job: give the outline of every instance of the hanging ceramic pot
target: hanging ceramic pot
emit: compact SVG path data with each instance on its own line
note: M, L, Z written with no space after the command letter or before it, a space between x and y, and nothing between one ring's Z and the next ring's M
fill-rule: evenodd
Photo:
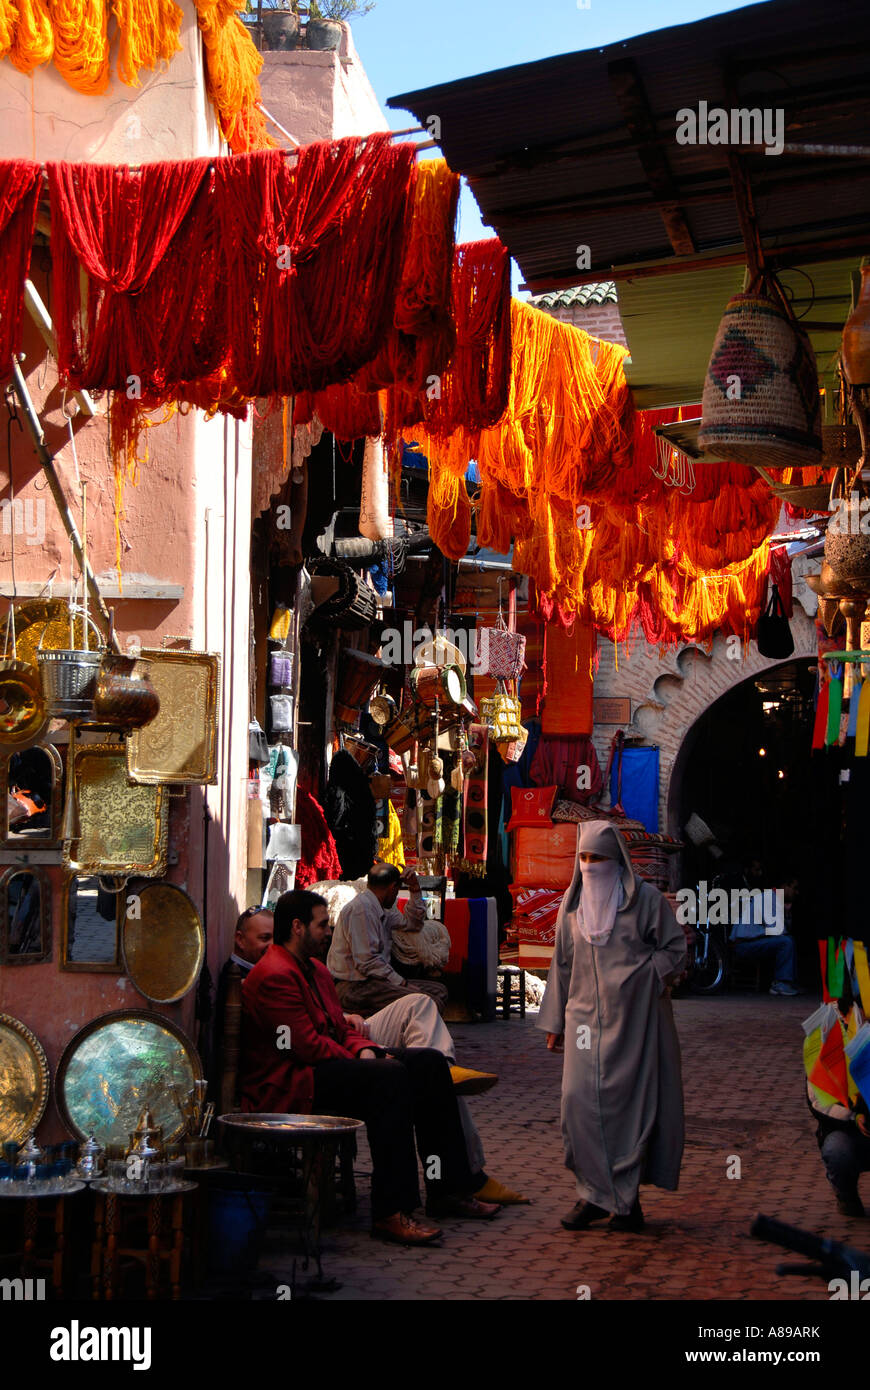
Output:
M844 371L847 379L852 386L870 386L870 264L861 267L861 286L857 302L843 329L842 352Z

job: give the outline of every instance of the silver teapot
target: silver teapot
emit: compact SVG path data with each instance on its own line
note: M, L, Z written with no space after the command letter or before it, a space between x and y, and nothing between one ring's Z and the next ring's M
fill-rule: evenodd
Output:
M104 1172L105 1162L105 1152L92 1133L81 1147L76 1173L78 1177L86 1180L99 1177Z

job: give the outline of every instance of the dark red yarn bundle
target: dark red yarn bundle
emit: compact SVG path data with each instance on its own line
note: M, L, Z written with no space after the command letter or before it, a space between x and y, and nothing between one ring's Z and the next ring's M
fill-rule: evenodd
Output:
M0 163L0 376L7 377L12 370L12 355L21 349L23 297L22 286L29 273L31 252L40 187L40 165L27 160L10 160Z
M376 355L390 331L402 262L404 232L415 173L414 146L392 144L388 133L306 146L292 163L279 150L229 158L143 165L139 170L103 165L48 165L52 210L52 297L58 333L59 370L63 383L95 390L126 391L133 376L142 398L190 400L195 383L221 379L235 396L295 395L345 381ZM80 267L88 276L87 304L81 302Z

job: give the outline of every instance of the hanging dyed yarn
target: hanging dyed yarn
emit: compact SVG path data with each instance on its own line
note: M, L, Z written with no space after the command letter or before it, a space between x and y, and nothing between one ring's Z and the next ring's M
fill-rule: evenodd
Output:
M12 370L12 354L21 351L23 297L22 286L28 276L41 180L39 164L24 160L0 161L0 375L5 379Z
M48 0L47 8L54 34L54 66L70 85L87 94L98 94L107 90L109 78L108 7L105 0Z
M9 54L11 61L18 70L26 74L50 60L54 49L54 36L50 16L44 0L16 0L16 5L7 4L4 28L8 27L10 14L14 14L14 32Z
M216 110L222 134L234 151L239 153L273 147L276 143L267 135L264 118L258 106L260 95L259 74L263 65L263 58L236 12L244 8L244 0L194 0L205 49L206 84L209 96Z
M316 391L349 378L377 354L391 330L403 253L403 237L414 178L414 147L392 144L388 131L360 139L316 143L302 148L294 161L288 161L282 152L262 153L235 160L215 161L215 202L225 269L230 348L228 363L232 380L243 393L252 396Z
M129 86L140 86L138 75L140 69L154 70L161 59L168 63L181 48L179 34L183 13L174 0L112 0L112 8L119 28L118 77ZM99 6L100 0L91 0ZM80 85L68 78L76 86Z

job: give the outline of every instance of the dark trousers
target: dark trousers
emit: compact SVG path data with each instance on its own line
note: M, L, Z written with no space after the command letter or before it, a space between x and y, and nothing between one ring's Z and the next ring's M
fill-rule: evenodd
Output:
M332 1059L314 1065L314 1113L352 1116L365 1121L373 1165L371 1197L373 1220L378 1221L398 1211L410 1214L420 1203L414 1140L423 1165L427 1194L432 1199L449 1195L469 1195L482 1184L471 1172L449 1065L443 1054L431 1048L395 1049L388 1058L371 1061Z
M821 1144L821 1153L828 1179L839 1197L854 1197L858 1195L858 1179L862 1173L870 1171L870 1139L862 1134L853 1123L828 1133Z

